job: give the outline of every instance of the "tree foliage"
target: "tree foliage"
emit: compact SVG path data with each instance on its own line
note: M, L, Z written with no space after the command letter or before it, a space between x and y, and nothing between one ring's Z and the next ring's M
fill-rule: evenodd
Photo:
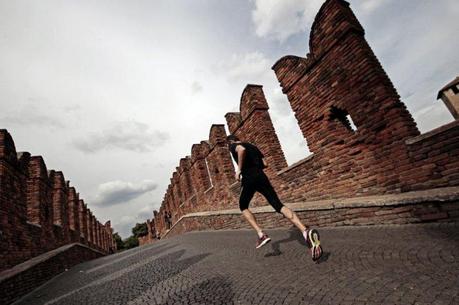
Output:
M124 249L124 243L122 239L118 233L117 232L113 234L113 237L117 246L118 251L119 250Z
M117 248L119 251L122 250L130 249L139 246L138 237L144 236L148 234L148 228L146 223L137 223L132 229L132 235L127 238L123 240L118 233L113 233L113 237L117 245Z
M138 238L134 236L131 236L127 238L123 241L124 243L124 249L130 249L138 246L139 245Z
M148 230L147 223L136 223L135 227L133 228L132 229L132 233L136 238L144 236L148 234Z

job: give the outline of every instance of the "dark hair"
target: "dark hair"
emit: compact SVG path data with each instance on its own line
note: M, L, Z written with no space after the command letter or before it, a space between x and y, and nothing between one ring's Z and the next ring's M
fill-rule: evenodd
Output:
M227 136L226 140L227 142L232 141L240 141L238 137L232 134L228 136Z

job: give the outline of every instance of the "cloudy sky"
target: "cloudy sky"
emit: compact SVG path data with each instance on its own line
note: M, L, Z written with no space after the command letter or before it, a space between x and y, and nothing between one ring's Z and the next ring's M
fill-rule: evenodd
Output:
M308 37L311 23L323 0L242 0L86 1L42 1L0 0L0 128L7 128L14 138L17 150L43 156L49 169L62 170L101 222L111 219L116 231L126 238L135 223L152 217L152 209L158 209L172 173L181 158L189 154L192 144L207 139L211 123L225 123L224 114L238 110L240 95L246 83L262 84L270 106L273 120L289 164L306 157L308 151L286 98L281 92L271 66L281 57L289 54L303 56L308 52ZM459 74L458 48L459 8L456 0L351 0L351 6L366 30L366 37L391 78L422 132L427 131L453 120L445 106L435 99L438 89Z

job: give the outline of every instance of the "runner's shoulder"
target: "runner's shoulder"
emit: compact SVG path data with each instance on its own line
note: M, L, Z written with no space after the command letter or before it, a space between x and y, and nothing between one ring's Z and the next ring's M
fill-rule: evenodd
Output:
M257 149L257 148L254 144L247 142L242 142L238 144L242 145L245 148L253 149Z

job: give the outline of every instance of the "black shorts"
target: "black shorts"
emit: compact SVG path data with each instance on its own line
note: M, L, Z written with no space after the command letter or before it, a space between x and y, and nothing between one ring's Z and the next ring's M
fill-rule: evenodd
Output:
M241 211L247 209L251 200L256 192L261 193L267 200L272 207L279 213L283 205L277 195L268 178L265 173L261 170L247 174L243 175L241 182L241 190L239 202L239 206Z

